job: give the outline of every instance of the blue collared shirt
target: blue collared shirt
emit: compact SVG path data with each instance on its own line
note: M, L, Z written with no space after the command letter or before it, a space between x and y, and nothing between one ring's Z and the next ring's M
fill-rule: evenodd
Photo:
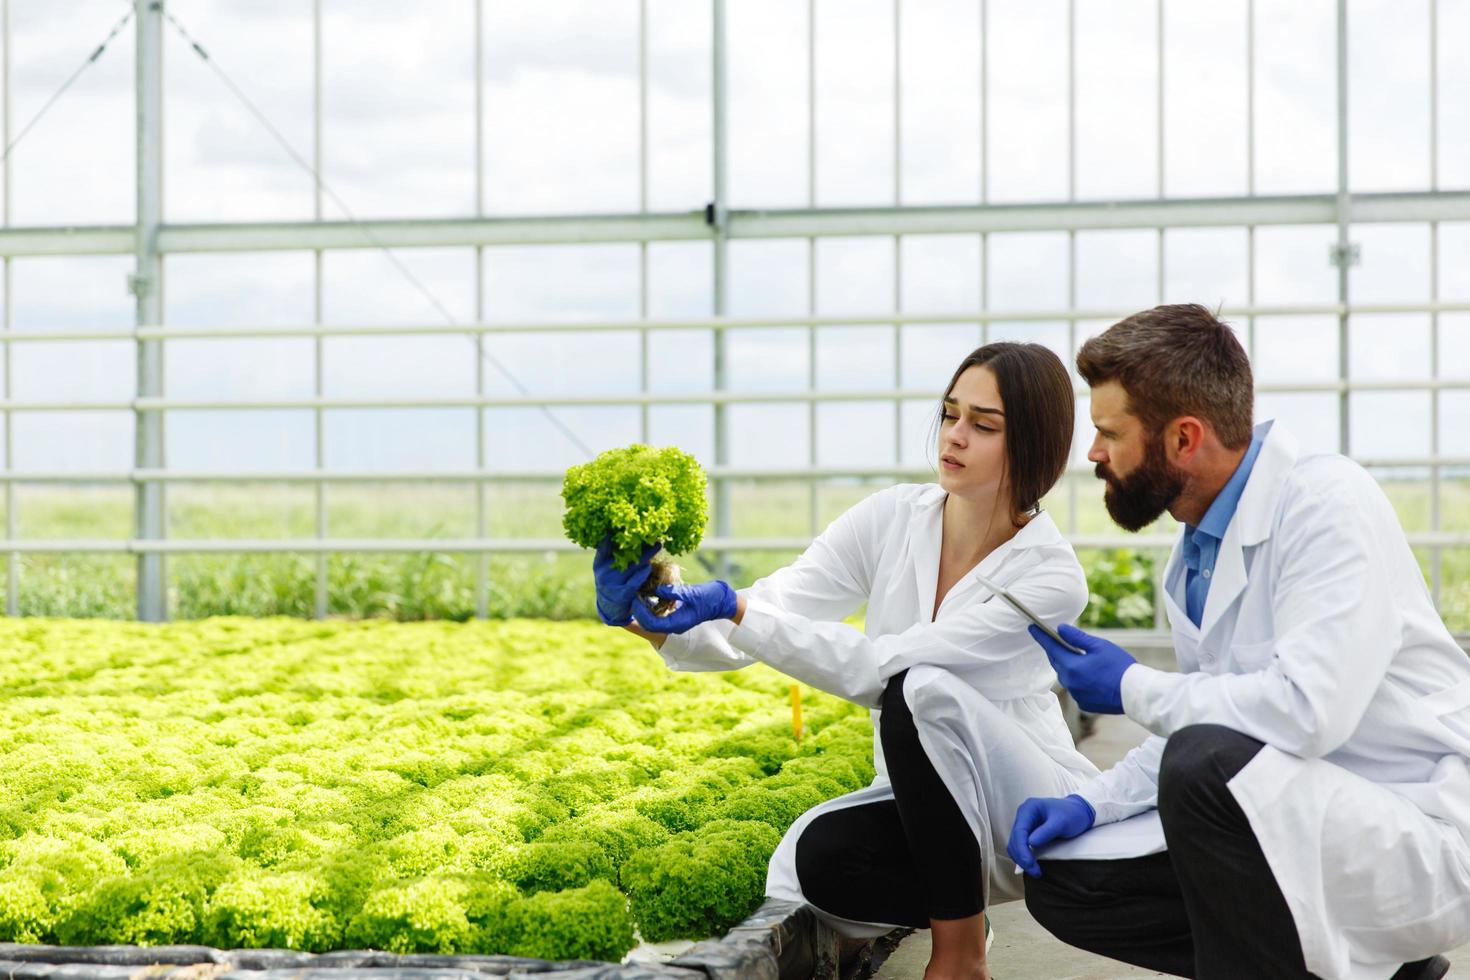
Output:
M1186 570L1185 585L1185 605L1187 614L1196 627L1200 626L1220 545L1237 506L1263 442L1262 434L1256 433L1236 470L1211 504L1198 526L1184 525L1181 555Z

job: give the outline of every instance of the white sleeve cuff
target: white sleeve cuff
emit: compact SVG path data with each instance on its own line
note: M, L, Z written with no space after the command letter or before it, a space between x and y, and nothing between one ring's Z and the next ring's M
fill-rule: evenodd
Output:
M1167 737L1169 732L1162 730L1157 707L1165 694L1183 680L1183 676L1175 672L1161 671L1136 662L1126 669L1120 682L1120 697L1125 715L1155 734Z

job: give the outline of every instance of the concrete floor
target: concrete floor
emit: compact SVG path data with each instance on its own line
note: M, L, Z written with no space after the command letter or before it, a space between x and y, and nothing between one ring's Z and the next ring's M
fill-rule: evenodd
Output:
M1022 902L1011 902L993 908L991 918L995 936L988 960L993 980L1114 980L1118 978L1156 977L1164 975L1095 956L1062 944L1040 927L1028 914ZM1107 769L1144 738L1146 731L1122 716L1099 717L1095 734L1081 743L1079 748L1101 768ZM930 933L922 929L908 936L877 973L876 980L921 980L930 953ZM1447 976L1452 980L1470 980L1470 944L1448 954L1454 965Z

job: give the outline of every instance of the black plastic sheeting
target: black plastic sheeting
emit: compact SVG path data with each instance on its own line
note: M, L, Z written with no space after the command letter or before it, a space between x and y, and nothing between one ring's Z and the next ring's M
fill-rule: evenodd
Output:
M72 947L0 943L0 976L10 980L483 980L487 976L544 980L861 980L871 975L909 930L899 930L875 941L841 948L836 935L808 907L772 900L721 939L702 942L667 963L613 963L582 961L551 961L504 956L395 954L376 951L340 951L322 954L262 949L220 950L203 946L114 946Z

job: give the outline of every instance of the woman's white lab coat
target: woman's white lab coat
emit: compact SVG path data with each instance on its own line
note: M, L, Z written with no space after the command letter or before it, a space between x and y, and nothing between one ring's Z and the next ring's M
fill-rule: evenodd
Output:
M997 582L1049 623L1072 622L1087 604L1086 580L1072 549L1045 512L1037 515L949 590L934 617L945 491L935 484L900 485L871 495L832 523L796 561L742 591L748 602L740 626L722 619L667 638L659 653L676 670L729 670L760 661L811 686L873 709L876 780L867 788L818 805L793 824L770 861L767 895L804 902L794 864L796 841L811 820L822 813L862 803L893 798L877 733L881 720L877 707L888 679L908 668L905 692L924 748L974 830L988 874L986 905L1021 897L1021 883L1003 847L1018 807L1029 796L1064 796L1097 771L1075 748L1052 688L1056 677L1043 652L1025 630L1028 621L975 580L974 571ZM850 922L828 915L840 931L853 936L875 936L893 925ZM864 632L840 622L867 602Z
M1389 500L1367 472L1341 455L1299 457L1295 440L1277 424L1259 426L1266 438L1222 543L1199 629L1178 605L1183 571L1177 542L1165 573L1166 598L1180 673L1131 666L1123 678L1122 698L1126 714L1158 735L1079 791L1097 810L1099 827L1155 806L1163 738L1188 724L1224 724L1267 745L1228 785L1246 814L1291 910L1310 971L1325 978L1386 978L1400 965L1470 941L1470 664L1439 618ZM1086 853L1093 830L1065 846L1066 857L1117 856Z

